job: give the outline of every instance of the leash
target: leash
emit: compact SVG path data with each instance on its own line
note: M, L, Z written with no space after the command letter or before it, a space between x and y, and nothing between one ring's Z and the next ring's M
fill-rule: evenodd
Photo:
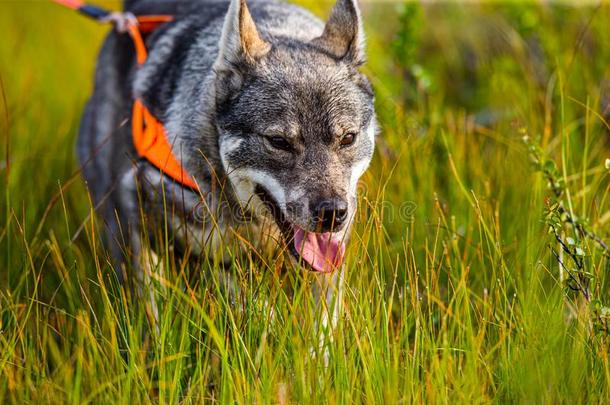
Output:
M141 100L135 98L132 110L132 134L134 147L139 156L145 159L164 174L179 183L196 191L200 190L197 184L182 166L180 162L174 155L164 126L148 109ZM150 33L163 24L174 20L172 15L144 15L136 16L128 12L113 12L91 4L87 4L79 0L52 0L56 3L74 10L101 23L112 23L117 31L129 34L133 42L135 50L137 63L140 67L147 61L148 53L143 35Z

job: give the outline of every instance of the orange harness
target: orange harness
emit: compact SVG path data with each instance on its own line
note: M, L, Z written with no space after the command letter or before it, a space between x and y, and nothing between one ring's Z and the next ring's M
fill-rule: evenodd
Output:
M160 170L163 174L183 185L198 191L199 187L192 177L188 174L174 154L165 129L162 123L154 117L141 100L137 99L133 103L132 116L132 134L134 147L138 155ZM127 30L134 43L137 63L140 67L146 62L148 54L142 34L150 33L160 25L174 20L172 15L145 15L143 16L136 16L137 24L131 23L127 25ZM96 6L85 4L77 0L53 0L58 3L78 11L101 22L112 22L111 13Z
M193 178L188 174L179 161L174 155L163 124L154 117L141 100L136 99L133 106L132 119L132 130L134 146L139 156L144 158L166 175L178 182L196 190L200 190ZM141 16L137 17L139 25L130 25L128 29L136 50L137 64L142 65L147 60L147 51L142 36L142 32L146 33L155 29L158 25L172 20L172 16Z

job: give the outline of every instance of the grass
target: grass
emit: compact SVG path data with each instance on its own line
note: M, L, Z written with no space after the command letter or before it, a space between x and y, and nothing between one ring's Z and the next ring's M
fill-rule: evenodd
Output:
M536 402L603 403L609 396L610 370L607 332L598 328L593 305L573 291L552 251L561 250L544 217L554 197L546 176L533 166L522 136L526 131L549 162L554 160L563 192L560 199L572 215L608 242L610 173L603 163L610 157L610 69L609 5L581 7L517 3L418 5L389 4L366 7L370 62L366 68L377 93L377 108L383 129L373 164L361 183L359 218L348 250L343 313L325 348L318 349L321 329L314 327L327 308L315 304L310 287L311 275L294 269L281 273L281 259L266 255L267 265L239 256L228 271L237 279L241 294L232 301L214 277L192 282L189 274L220 270L188 263L156 278L154 285L160 307L159 332L152 335L143 306L135 305L128 289L118 286L101 243L101 231L80 178L73 150L79 117L91 89L95 55L106 29L47 2L0 2L0 80L0 398L7 403L81 403L200 402L204 401L336 403L363 402ZM560 238L574 237L583 249L586 278L597 307L610 304L607 258L589 241L579 239L568 224L560 224ZM330 4L306 3L323 16Z

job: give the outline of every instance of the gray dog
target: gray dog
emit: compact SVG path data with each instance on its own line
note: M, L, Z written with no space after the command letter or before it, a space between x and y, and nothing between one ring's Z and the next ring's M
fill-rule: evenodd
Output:
M149 57L144 66L136 66L133 44L126 34L110 33L99 56L93 94L86 107L80 129L78 152L86 181L98 211L107 228L107 241L118 268L128 262L142 274L154 253L149 246L156 226L166 230L174 250L196 257L217 257L227 261L226 242L238 234L245 235L249 246L259 246L262 240L272 240L276 246L287 250L297 263L327 279L336 280L356 205L356 183L371 162L377 129L370 83L358 70L364 61L364 34L357 0L338 0L326 25L301 7L273 1L251 1L248 8L244 0L171 2L136 0L126 2L126 10L138 15L170 13L176 17L146 37ZM164 126L174 154L201 189L195 191L161 174L157 168L135 154L129 122L134 98L139 98Z

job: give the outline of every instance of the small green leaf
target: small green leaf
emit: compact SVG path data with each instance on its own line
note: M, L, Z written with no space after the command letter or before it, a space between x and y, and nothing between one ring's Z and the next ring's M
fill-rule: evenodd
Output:
M592 309L595 310L601 310L602 306L602 304L600 300L598 299L593 299L590 304Z
M546 160L543 165L544 170L545 170L550 173L554 173L557 169L557 167L554 161L552 160Z

